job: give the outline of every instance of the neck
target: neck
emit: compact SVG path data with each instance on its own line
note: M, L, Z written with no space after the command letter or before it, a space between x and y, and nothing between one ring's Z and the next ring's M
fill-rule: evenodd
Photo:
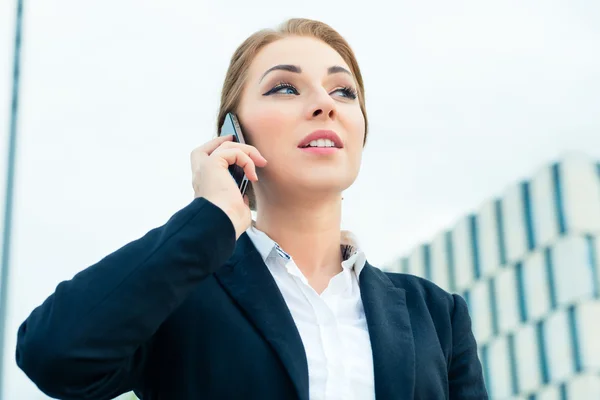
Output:
M294 260L298 267L309 281L317 281L330 278L341 271L342 256L340 251L341 197L337 195L327 201L301 203L274 203L264 199L259 202L257 211L256 228L264 232L281 246Z

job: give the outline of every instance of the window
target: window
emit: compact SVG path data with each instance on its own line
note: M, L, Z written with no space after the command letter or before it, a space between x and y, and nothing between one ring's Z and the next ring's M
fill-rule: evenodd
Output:
M594 296L595 286L593 265L590 265L589 248L589 244L584 237L578 236L570 236L563 239L557 243L552 249L552 255L554 279L553 280L556 287L557 302L559 306L571 304L583 298L590 298Z
M508 342L506 337L500 337L491 342L489 348L489 373L492 380L491 386L488 390L490 391L490 397L495 398L509 398L512 393L511 370L510 366Z
M573 359L573 352L571 348L571 343L569 324L567 314L563 309L555 313L549 317L544 325L544 331L545 345L547 356L549 371L549 375L551 382L559 382L567 378L570 374L574 372L574 367L575 363Z
M495 293L497 302L499 326L500 332L507 332L516 329L520 323L516 277L515 271L514 267L501 271L495 279L496 293Z
M533 223L539 245L545 246L555 241L559 236L559 215L562 215L562 211L561 202L556 200L560 197L560 190L559 177L557 173L558 169L550 166L538 173L531 182L530 189L531 200L533 211Z
M551 307L549 283L547 272L547 267L545 261L545 251L541 250L533 253L524 261L522 270L524 283L524 296L530 320L538 320L544 316L550 311Z
M522 259L527 252L525 227L524 222L524 211L521 185L513 185L506 193L502 200L502 214L503 216L506 245L507 262L513 262Z
M522 391L527 392L537 389L542 383L542 369L540 363L537 333L535 325L528 324L524 326L516 332L515 337L516 366L519 384Z
M471 315L474 335L478 343L482 344L487 342L491 339L493 332L493 328L492 319L495 313L490 304L490 300L489 285L488 281L481 281L474 285L471 291L472 303L472 311Z
M448 255L446 244L446 233L444 232L436 236L433 240L430 247L431 277L432 281L439 285L443 289L450 291L450 289Z

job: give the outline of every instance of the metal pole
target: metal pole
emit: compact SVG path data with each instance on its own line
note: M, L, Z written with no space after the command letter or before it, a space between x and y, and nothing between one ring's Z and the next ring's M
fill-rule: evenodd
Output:
M5 372L3 368L5 355L5 345L8 292L9 269L13 203L17 132L18 103L20 68L20 60L22 29L23 0L17 0L15 27L14 58L13 59L13 79L11 109L9 133L7 173L3 236L2 251L2 261L0 275L0 400L3 398L3 383Z

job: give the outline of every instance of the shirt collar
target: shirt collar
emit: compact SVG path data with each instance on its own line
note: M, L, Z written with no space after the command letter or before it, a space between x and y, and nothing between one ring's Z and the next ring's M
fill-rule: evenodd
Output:
M340 245L343 257L342 266L343 269L350 269L354 268L357 278L358 278L366 263L366 257L364 253L359 247L355 235L349 231L341 231L341 238ZM291 258L280 246L265 233L261 231L252 224L246 231L263 260L266 263L269 256L273 254L288 260Z

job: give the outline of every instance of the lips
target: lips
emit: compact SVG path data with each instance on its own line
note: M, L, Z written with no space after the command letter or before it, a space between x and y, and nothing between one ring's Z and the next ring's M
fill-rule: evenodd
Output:
M316 130L310 134L305 137L300 143L297 147L303 148L307 147L312 141L322 139L326 139L331 140L334 144L335 148L343 148L343 144L340 138L334 131L328 130Z

